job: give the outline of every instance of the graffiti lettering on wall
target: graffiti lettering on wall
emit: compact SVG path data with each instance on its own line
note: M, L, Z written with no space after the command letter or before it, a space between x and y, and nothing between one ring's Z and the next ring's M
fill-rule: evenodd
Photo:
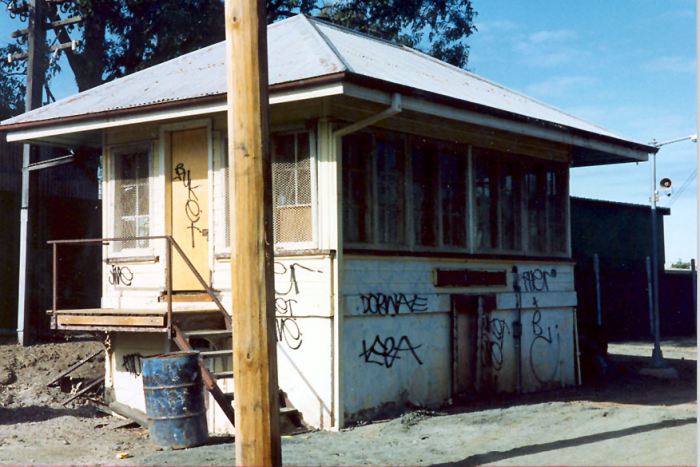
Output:
M363 339L362 344L363 351L359 356L364 358L365 362L379 365L387 368L391 368L397 359L401 359L403 355L411 355L419 365L423 364L416 351L422 345L413 345L408 337L404 335L397 340L393 337L387 337L383 339L378 335L376 335L371 345L367 347L367 341Z
M290 349L295 350L301 347L303 334L293 312L293 306L298 302L294 298L290 298L290 295L297 296L301 293L297 279L298 270L321 274L322 271L310 268L298 263L293 263L288 267L284 264L280 262L274 262L275 286L275 295L276 330L278 342L284 342Z
M192 248L195 248L195 231L202 235L206 235L206 229L202 229L197 225L201 218L202 210L199 204L199 199L194 190L200 187L198 186L192 186L190 170L185 168L184 163L181 162L176 165L175 170L175 176L174 180L182 181L184 186L187 190L187 200L184 206L185 213L190 224L187 228L191 234L191 244Z
M120 266L112 265L110 271L108 275L108 280L109 284L114 285L118 285L131 286L134 276L132 272L128 267L124 266Z
M142 373L142 362L143 356L139 353L134 353L132 354L127 354L123 356L122 363L123 368L129 373L138 376Z
M541 384L548 383L554 379L559 368L560 352L560 337L558 331L558 325L555 324L555 336L553 336L551 325L546 327L546 332L541 323L542 319L542 314L538 307L537 299L533 297L533 306L534 310L531 322L531 328L533 339L530 346L529 357L529 361L532 373L536 380ZM551 367L551 371L545 371L547 366ZM552 348L556 339L556 349Z
M290 349L295 350L301 346L302 342L302 333L293 313L293 304L298 302L293 299L288 299L278 297L275 300L277 342L284 342Z
M548 277L556 277L557 273L556 269L551 269L549 272L541 269L535 269L533 270L525 271L520 274L519 281L522 285L522 292L538 292L549 291L548 281Z
M504 361L503 346L506 333L510 334L510 330L505 320L494 318L489 318L484 314L482 326L482 336L484 336L482 346L485 350L482 354L482 366L490 367L499 372L503 366Z
M394 316L404 312L412 313L418 311L427 311L427 305L428 301L427 297L416 295L408 296L402 293L385 294L383 293L369 293L360 295L363 309L363 314L384 315L389 315Z

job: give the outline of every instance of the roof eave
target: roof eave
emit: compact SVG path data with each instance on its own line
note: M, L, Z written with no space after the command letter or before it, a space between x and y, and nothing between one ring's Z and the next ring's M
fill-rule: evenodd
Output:
M626 157L616 151L611 153L612 158L624 157L626 162L639 161L647 161L648 154L657 153L657 147L608 136L522 115L507 111L434 93L429 91L421 90L352 73L347 73L347 78L349 82L384 90L390 92L399 92L404 95L410 95L460 109L481 113L502 119L524 124L538 126L550 130L568 134L576 137L600 142L606 145L610 145L629 150ZM621 162L615 159L615 162L601 162L610 163Z

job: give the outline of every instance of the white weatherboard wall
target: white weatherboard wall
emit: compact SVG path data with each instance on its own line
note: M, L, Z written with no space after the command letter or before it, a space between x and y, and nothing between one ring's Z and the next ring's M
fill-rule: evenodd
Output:
M483 313L481 322L482 378L495 391L515 391L517 359L512 325L520 313L523 332L521 343L522 391L533 391L556 385L575 385L574 367L573 319L576 302L573 280L573 266L569 263L552 264L453 260L429 258L345 256L343 266L342 303L345 321L343 334L344 410L347 422L381 414L383 409L402 408L407 403L435 406L445 402L452 396L452 295L495 295L496 309ZM507 285L498 287L434 287L434 272L436 268L506 271ZM515 265L520 293L515 292Z
M333 403L333 350L332 340L333 324L332 303L333 259L330 255L321 254L313 256L276 256L274 265L277 350L278 384L295 408L301 412L304 422L316 428L329 429L334 424ZM230 261L217 261L214 273L214 288L222 291L224 305L230 309L231 300L230 285ZM216 423L213 427L219 432L229 432L228 423ZM222 421L222 416L214 417Z
M109 389L116 401L143 412L146 412L142 378L140 374L140 358L135 355L146 357L161 354L169 351L169 343L164 335L159 333L111 333L109 349L105 360L106 368L105 388ZM129 355L133 356L131 360L137 363L136 373L129 372L124 364Z

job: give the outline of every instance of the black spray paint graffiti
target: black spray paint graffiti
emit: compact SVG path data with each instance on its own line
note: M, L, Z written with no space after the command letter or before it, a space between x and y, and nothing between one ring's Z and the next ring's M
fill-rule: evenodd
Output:
M506 333L510 334L510 330L505 320L494 318L489 319L484 314L482 326L482 334L483 338L482 349L487 349L482 354L482 366L493 368L496 372L500 371L503 366L504 361L503 346Z
M191 225L186 229L191 231L191 243L192 248L195 248L195 231L202 235L206 235L206 229L199 228L196 224L200 221L202 213L198 198L194 190L200 187L198 186L192 186L191 174L189 169L185 169L184 163L178 163L175 168L175 176L174 180L182 181L184 186L187 190L187 200L184 207L186 215Z
M384 315L389 315L394 316L404 312L412 313L418 311L427 311L427 307L428 301L427 297L417 295L407 296L402 293L385 294L383 293L369 293L360 295L363 310L363 314Z
M295 350L301 346L302 342L302 333L293 313L293 304L298 302L293 299L275 298L276 323L277 341L285 343L290 349Z
M134 276L132 272L128 267L124 266L120 266L112 265L110 271L108 275L108 280L109 284L114 285L118 285L131 286Z
M136 353L131 354L123 355L122 364L123 368L129 373L139 376L142 371L142 363L143 355Z
M284 342L290 349L295 350L301 347L303 334L293 312L293 307L297 300L287 297L291 294L298 296L300 293L299 285L297 279L297 270L299 269L315 273L322 273L322 271L309 268L299 263L293 263L288 267L279 262L275 262L274 267L276 295L275 301L276 327L277 338L278 342ZM283 284L282 291L278 290L278 286Z
M553 352L551 347L554 341L551 326L547 326L546 333L541 324L542 316L541 312L538 307L537 299L533 297L533 303L534 311L532 317L531 326L533 337L530 347L529 356L529 361L532 373L535 378L541 385L552 381L555 377L559 368L558 364L560 356L560 337L558 331L558 325L555 324L555 328L557 351ZM538 373L538 366L542 372L541 367L547 362L547 358L541 358L535 361L537 355L542 356L548 355L552 364L552 373L544 377ZM547 347L542 351L543 345ZM539 346L539 351L536 350Z
M549 271L545 271L540 269L531 270L522 272L519 278L522 285L522 292L538 292L549 291L548 281L548 277L556 278L557 273L556 269L552 269Z
M413 345L408 337L404 335L399 339L397 344L395 337L388 337L384 339L377 335L371 345L367 347L366 340L363 339L362 344L363 351L359 356L364 358L365 363L372 363L387 368L391 368L396 360L402 358L400 354L405 353L410 353L419 365L423 364L416 352L422 345Z

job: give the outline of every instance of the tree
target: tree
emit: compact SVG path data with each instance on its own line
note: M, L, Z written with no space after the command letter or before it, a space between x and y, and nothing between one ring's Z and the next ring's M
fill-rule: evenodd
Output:
M57 42L64 43L74 39L80 39L80 46L75 50L66 50L68 62L74 74L78 90L83 91L116 78L220 41L224 39L223 4L222 0L76 0L72 2L49 4L48 20L55 21L72 16L81 16L84 22L59 29L55 33ZM476 29L472 22L476 14L470 0L267 0L269 23L300 13L314 16L392 41L420 49L436 57L460 67L467 67L469 49L466 40ZM9 64L3 59L0 63L0 110L6 105L9 112L19 113L23 84L18 77L23 73L24 65L16 61ZM0 57L17 50L18 43L0 49ZM55 62L48 69L48 79L61 70ZM7 4L12 0L0 0Z
M691 268L691 262L689 261L686 262L679 258L676 262L671 264L671 268L676 269L681 269L690 270Z

